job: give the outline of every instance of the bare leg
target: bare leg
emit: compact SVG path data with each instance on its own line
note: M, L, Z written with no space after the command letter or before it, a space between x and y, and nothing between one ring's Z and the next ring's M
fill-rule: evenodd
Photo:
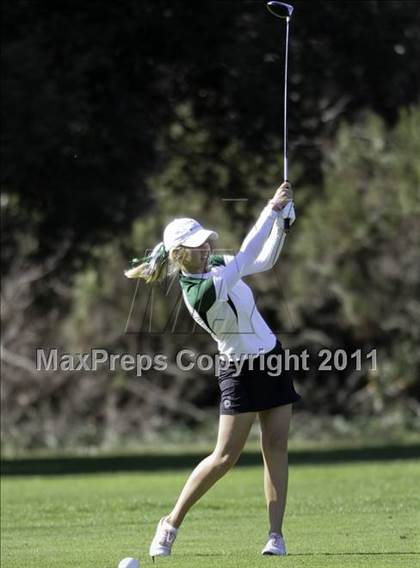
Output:
M190 475L179 497L175 506L167 518L168 522L175 527L179 527L188 511L237 461L241 453L256 415L256 413L251 412L234 415L220 415L218 436L216 446L213 453L200 462Z
M286 504L288 480L288 459L287 450L289 426L292 412L292 405L286 405L264 411L259 413L259 417L261 429L261 446L264 462L264 484L270 528L270 532L274 532L282 534L282 524Z

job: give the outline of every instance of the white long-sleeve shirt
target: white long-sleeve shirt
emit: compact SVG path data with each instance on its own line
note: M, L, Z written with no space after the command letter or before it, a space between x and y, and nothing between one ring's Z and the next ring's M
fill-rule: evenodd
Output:
M209 259L210 272L199 274L180 273L180 282L185 303L194 320L211 335L218 345L219 352L231 359L237 359L243 356L256 355L270 351L276 345L276 337L258 311L250 287L242 281L243 276L264 271L273 267L281 251L285 238L282 215L271 208L268 204L262 211L257 221L243 241L239 251L236 255L211 255Z

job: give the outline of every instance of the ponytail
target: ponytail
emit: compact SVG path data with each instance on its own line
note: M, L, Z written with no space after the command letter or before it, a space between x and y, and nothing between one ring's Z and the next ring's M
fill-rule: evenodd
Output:
M187 252L182 245L172 248L168 254L162 241L156 245L151 253L139 259L135 258L131 261L132 267L124 272L126 277L132 279L142 278L148 283L159 281L162 279L164 274L170 275L182 268Z
M164 267L168 265L169 255L165 249L163 242L159 242L154 248L150 254L138 259L136 258L131 261L133 266L132 268L125 271L125 277L132 279L143 278L148 283L158 281L164 272Z

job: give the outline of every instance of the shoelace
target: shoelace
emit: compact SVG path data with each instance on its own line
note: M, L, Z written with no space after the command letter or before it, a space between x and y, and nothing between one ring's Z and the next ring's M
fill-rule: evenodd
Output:
M160 545L165 546L171 545L174 541L175 537L175 534L171 531L167 529L163 529L163 532L161 540L159 542Z

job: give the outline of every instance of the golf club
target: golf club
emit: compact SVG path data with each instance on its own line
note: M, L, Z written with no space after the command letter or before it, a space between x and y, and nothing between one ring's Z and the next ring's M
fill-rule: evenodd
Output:
M285 53L284 64L284 96L283 101L284 105L283 126L283 157L284 181L288 181L288 158L287 145L288 139L287 116L287 96L288 74L288 56L289 34L289 25L292 13L293 13L293 6L285 3L274 0L267 1L267 8L271 14L286 21ZM286 233L290 228L290 219L286 218L284 221L284 229Z

